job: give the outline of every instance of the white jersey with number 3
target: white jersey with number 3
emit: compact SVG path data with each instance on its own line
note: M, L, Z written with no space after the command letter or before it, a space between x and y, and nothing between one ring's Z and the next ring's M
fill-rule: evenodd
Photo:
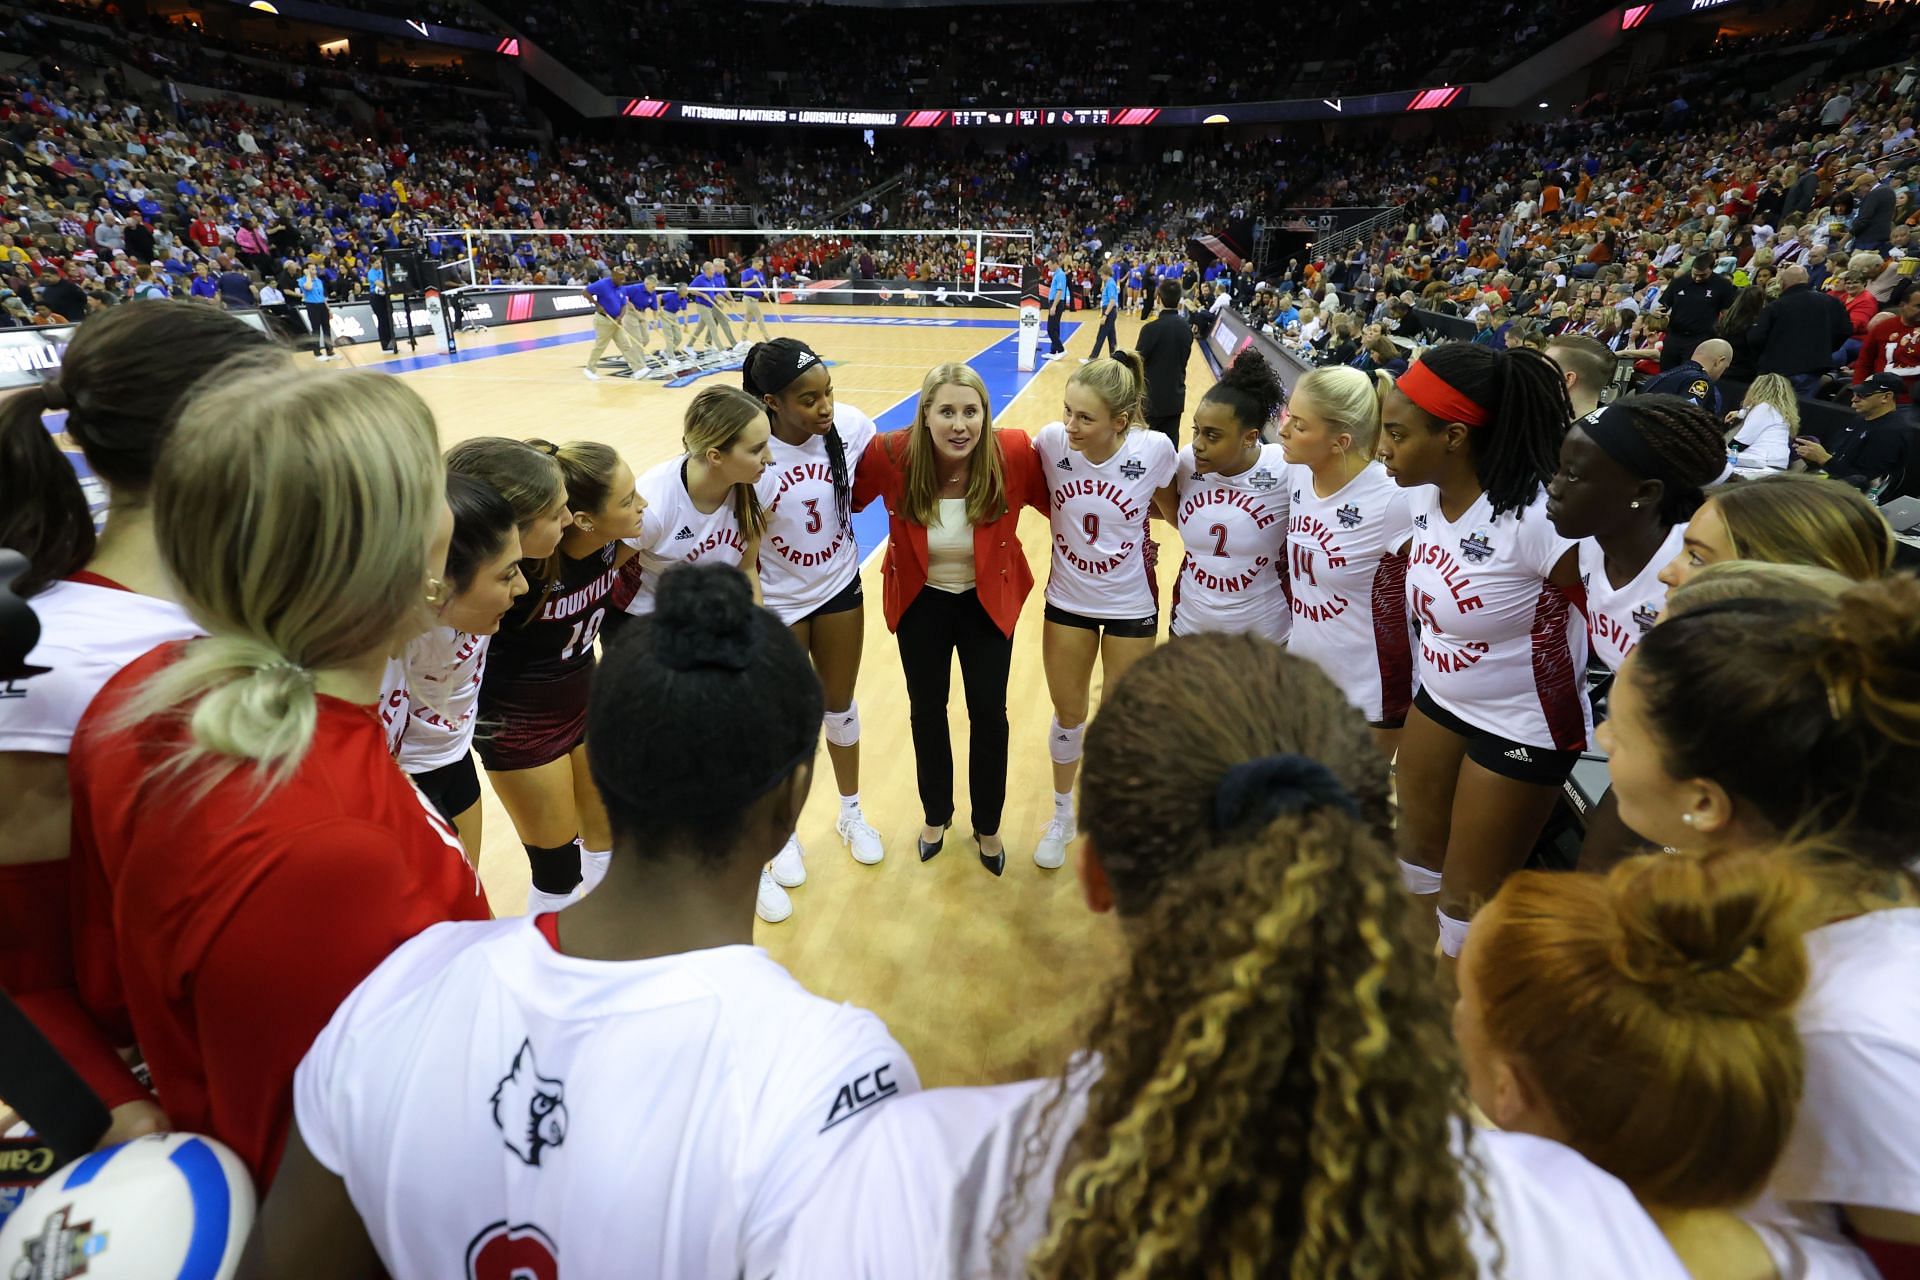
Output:
M1414 529L1407 573L1408 604L1420 629L1419 660L1420 690L1440 706L1476 728L1521 745L1557 750L1583 750L1591 735L1591 711L1584 686L1588 635L1568 595L1546 580L1575 542L1560 536L1546 516L1544 489L1524 511L1493 515L1491 499L1484 493L1454 522L1444 517L1437 486L1421 486L1407 491Z
M461 1277L472 1280L618 1276L632 1280L763 1280L772 1273L790 1224L844 1145L891 1101L920 1087L906 1054L871 1013L811 995L759 947L733 945L631 962L584 961L559 952L549 938L556 916L436 925L401 946L344 1001L296 1071L292 1093L300 1134L319 1163L341 1177L389 1273L397 1277Z
M735 514L732 493L710 514L699 511L687 489L684 477L686 459L682 456L669 459L648 470L637 483L637 490L646 503L639 535L624 541L638 552L628 571L639 575L635 596L625 607L628 614L640 615L652 613L660 574L673 564L703 562L740 566L746 551L746 541Z
M1190 445L1178 453L1176 523L1185 549L1177 580L1170 632L1182 636L1207 632L1252 633L1284 644L1292 625L1285 580L1288 499L1281 445L1267 443L1250 469L1232 476L1198 472Z
M1371 724L1397 725L1403 721L1412 696L1412 657L1405 586L1406 560L1403 552L1413 531L1407 496L1378 462L1373 462L1325 499L1317 495L1310 467L1289 465L1289 585L1294 625L1288 649L1314 662L1337 684Z
M1579 543L1579 571L1586 598L1586 613L1593 656L1609 670L1618 671L1622 662L1653 625L1664 607L1667 589L1657 575L1680 554L1687 526L1684 522L1674 526L1660 548L1633 579L1618 589L1613 587L1604 567L1604 554L1595 538L1584 538Z
M1128 430L1113 456L1096 465L1070 447L1064 425L1056 422L1041 428L1033 440L1048 485L1052 544L1051 569L1045 593L1046 604L1084 617L1106 620L1146 619L1157 614L1158 602L1147 553L1149 514L1154 493L1172 481L1179 463L1173 446L1164 434L1143 428Z
M850 521L839 518L825 437L810 437L801 445L787 445L775 436L768 441L773 460L758 485L758 494L767 514L767 527L760 546L759 571L765 606L789 623L809 615L846 589L859 576L858 552ZM867 415L843 401L834 402L834 427L843 443L848 486L852 484L854 469L878 429Z

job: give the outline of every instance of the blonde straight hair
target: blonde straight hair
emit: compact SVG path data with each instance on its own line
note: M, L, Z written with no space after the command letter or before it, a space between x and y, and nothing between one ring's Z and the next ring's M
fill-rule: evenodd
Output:
M923 381L917 411L908 436L903 512L909 520L924 527L931 523L938 508L940 482L927 419L935 395L943 386L966 386L979 397L983 412L982 434L970 458L965 497L968 524L978 527L1001 517L1008 509L1002 456L992 424L991 401L981 377L966 363L950 362L932 368Z
M748 427L767 420L766 405L740 388L728 385L714 385L700 391L690 403L683 420L683 446L688 456L703 455L710 450L726 453ZM753 485L741 483L731 486L733 510L741 533L750 541L758 539L765 530L766 516Z
M154 529L162 559L189 613L209 634L187 643L182 656L142 686L115 721L120 730L163 716L186 721L187 742L164 767L195 776L202 796L232 773L249 766L269 792L295 774L312 742L319 712L313 674L389 654L432 625L427 560L429 538L445 505L443 468L433 416L417 394L391 375L299 369L279 352L268 358L245 357L218 370L185 403L154 475Z
M1140 355L1133 350L1116 350L1112 356L1093 360L1079 367L1069 378L1069 385L1085 385L1099 397L1112 417L1128 416L1128 430L1146 427L1144 398L1146 389L1144 364Z

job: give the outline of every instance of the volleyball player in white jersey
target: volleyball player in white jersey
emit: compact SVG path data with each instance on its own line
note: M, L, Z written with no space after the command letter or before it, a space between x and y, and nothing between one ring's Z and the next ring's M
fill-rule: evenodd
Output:
M761 404L739 388L716 386L703 389L690 403L683 421L683 454L656 465L642 476L637 487L646 504L639 533L625 542L637 552L615 594L629 616L653 612L660 573L676 563L720 563L743 568L753 577L765 517L755 488L770 463L768 418Z
M1146 428L1143 403L1144 369L1136 352L1123 351L1078 367L1070 377L1064 395L1063 420L1042 427L1033 440L1049 490L1052 555L1043 616L1043 658L1054 715L1048 731L1054 794L1053 814L1037 843L1033 860L1044 869L1060 868L1075 831L1073 787L1090 707L1090 684L1095 661L1101 662L1103 687L1112 689L1126 670L1152 650L1158 628L1158 604L1149 516L1156 493L1175 479L1179 459L1169 438Z
M807 344L787 337L753 345L742 368L744 389L763 403L770 421L772 464L758 485L767 518L758 561L763 602L789 625L811 656L826 695L825 735L841 802L835 829L857 862L873 865L884 857L884 841L864 817L860 802L860 723L855 691L864 642L864 612L858 550L851 525L853 468L877 431L873 421L853 406L835 400L829 367ZM795 834L775 861L772 877L783 887L795 887L806 879L801 846Z
M1721 434L1711 416L1683 397L1656 395L1628 396L1600 410L1592 420L1572 426L1562 444L1557 471L1548 486L1547 515L1562 536L1578 540L1579 569L1593 657L1614 672L1663 609L1667 589L1657 576L1681 552L1689 517L1702 504L1704 487L1717 481L1725 465Z
M8 686L0 701L0 787L7 827L0 854L0 986L35 1020L113 1111L112 1142L128 1139L164 1123L158 1107L73 999L68 888L70 820L68 757L75 728L99 689L128 663L161 644L200 635L202 629L178 602L155 543L148 500L153 473L173 412L197 379L229 358L265 346L263 334L228 313L193 302L160 300L104 311L79 327L54 378L15 392L0 404L0 544L26 555L31 567L13 587L38 616L41 635L25 661L44 673ZM56 447L43 414L65 411L64 429L110 497L105 525L97 535L86 492L68 458Z
M1402 855L1408 888L1435 905L1443 954L1457 957L1472 912L1527 857L1592 731L1584 680L1588 640L1573 603L1578 586L1576 545L1556 532L1545 514L1545 490L1571 410L1558 368L1537 351L1451 343L1426 351L1384 398L1382 460L1395 481L1407 489L1414 528L1407 577L1408 602L1419 629L1419 685L1397 756Z
M739 289L743 306L742 335L750 339L753 327L758 327L761 341L771 341L771 335L767 328L762 303L772 299L762 257L754 257L748 266L741 268Z
M1717 481L1725 465L1720 429L1710 415L1683 397L1656 395L1628 396L1573 424L1563 442L1557 471L1548 487L1547 515L1562 536L1578 539L1578 564L1591 652L1597 663L1614 672L1661 614L1668 590L1659 579L1666 565L1681 554L1690 517L1703 501L1702 488ZM1589 814L1581 857L1581 868L1597 872L1646 845L1619 820L1617 799L1609 789Z
M482 480L449 470L446 495L454 518L445 579L450 596L438 612L438 625L410 644L403 660L406 713L396 754L400 766L459 835L469 861L478 866L482 835L481 788L471 749L489 644L515 601L529 590L521 566L523 550L512 504Z
M464 1276L474 1280L569 1276L672 1280L761 1280L771 1274L793 1219L844 1144L919 1083L908 1057L872 1014L810 994L751 940L753 884L804 806L822 722L822 693L804 652L776 617L754 605L744 576L718 565L677 566L662 576L655 609L610 648L591 693L594 772L616 834L616 855L600 888L559 913L429 929L400 948L345 1000L300 1066L293 1085L296 1127L241 1272L250 1277Z
M1087 906L1120 915L1129 964L1067 1077L988 1089L935 1089L887 1106L828 1172L788 1239L781 1280L877 1280L938 1276L1092 1277L1131 1274L1150 1256L1154 1275L1521 1277L1561 1280L1679 1280L1687 1274L1626 1187L1573 1152L1537 1137L1472 1131L1461 1069L1428 958L1405 934L1411 904L1395 882L1389 771L1344 694L1313 665L1251 635L1177 637L1133 669L1103 703L1087 737L1084 788L1088 833L1076 856Z
M1287 491L1280 445L1263 443L1262 432L1280 410L1285 393L1260 352L1250 349L1242 353L1194 408L1192 443L1180 451L1175 479L1154 499L1157 510L1178 527L1185 551L1175 582L1170 630L1174 636L1208 631L1250 632L1284 644L1292 622L1286 590Z
M1289 650L1318 664L1368 720L1375 744L1389 760L1394 756L1412 697L1413 671L1405 592L1406 552L1413 528L1406 495L1374 457L1379 435L1381 397L1393 384L1385 373L1369 375L1342 365L1308 371L1296 384L1279 434L1288 465L1290 601L1294 618Z

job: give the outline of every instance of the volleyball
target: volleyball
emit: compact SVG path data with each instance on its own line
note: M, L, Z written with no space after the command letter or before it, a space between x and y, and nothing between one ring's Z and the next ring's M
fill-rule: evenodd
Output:
M224 1280L234 1274L255 1216L255 1192L245 1166L232 1151L218 1141L192 1134L174 1133L149 1136L85 1156L54 1175L28 1195L0 1229L0 1276L10 1280L57 1280L84 1275L89 1280Z

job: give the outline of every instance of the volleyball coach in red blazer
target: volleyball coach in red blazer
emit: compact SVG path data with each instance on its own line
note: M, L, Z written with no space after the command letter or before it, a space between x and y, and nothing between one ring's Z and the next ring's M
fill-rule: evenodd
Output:
M1024 432L992 429L990 401L979 377L966 364L948 363L932 369L924 381L915 418L909 430L882 434L869 443L856 469L855 506L883 498L891 521L884 569L884 613L897 638L906 680L924 826L918 845L922 862L939 853L954 811L952 757L947 710L953 654L958 651L969 716L971 817L982 863L997 877L1006 863L999 825L1005 796L1008 732L1006 695L1014 626L1034 580L1016 532L1021 507L1046 511L1047 491L1038 458Z

